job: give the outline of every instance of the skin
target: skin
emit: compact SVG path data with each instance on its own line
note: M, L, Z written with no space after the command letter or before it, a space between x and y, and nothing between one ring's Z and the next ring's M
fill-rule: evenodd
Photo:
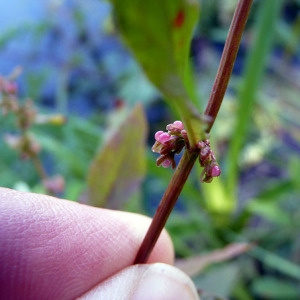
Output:
M0 289L1 299L73 299L82 295L109 277L131 265L150 223L150 219L141 215L92 207L43 195L17 192L9 189L0 188ZM169 235L164 231L161 235L149 259L149 263L161 262L168 264L174 264L174 251Z

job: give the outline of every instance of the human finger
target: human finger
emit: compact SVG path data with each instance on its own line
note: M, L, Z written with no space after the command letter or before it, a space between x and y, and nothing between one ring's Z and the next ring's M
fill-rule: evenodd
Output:
M22 193L7 189L0 189L0 263L2 270L0 274L0 285L1 295L6 299L18 299L20 295L27 299L73 299L113 274L132 264L139 247L150 223L150 219L140 215L91 207L69 201L38 194ZM173 263L173 248L172 243L167 233L163 232L150 257L149 262L156 262Z
M106 299L115 300L195 300L199 299L196 289L191 279L184 273L180 270L172 266L161 263L156 263L152 264L147 264L130 266L124 269L93 288L77 300L104 300Z

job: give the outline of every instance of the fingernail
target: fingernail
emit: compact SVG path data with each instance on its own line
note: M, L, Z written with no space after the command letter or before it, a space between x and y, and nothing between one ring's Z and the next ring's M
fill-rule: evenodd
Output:
M132 299L135 300L177 300L175 299L182 300L195 300L199 299L196 289L193 283L189 277L184 273L178 269L172 266L160 263L156 263L149 266L145 272L141 277L136 290L133 295Z

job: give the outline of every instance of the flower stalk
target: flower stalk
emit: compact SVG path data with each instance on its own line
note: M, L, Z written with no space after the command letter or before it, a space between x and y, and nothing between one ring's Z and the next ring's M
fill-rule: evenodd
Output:
M240 43L251 8L253 0L240 0L237 5L233 17L229 30L228 35L224 47L219 66L215 79L208 103L204 113L208 120L208 125L205 132L209 133L214 123L218 113L224 97L226 91L236 58L240 44Z
M199 151L185 150L185 151L176 169L164 194L154 216L151 224L141 246L135 259L134 264L138 264L146 262L160 234L163 229L170 214L177 200L188 177L199 154Z
M220 175L220 170L216 162L214 155L209 146L209 141L199 141L196 147L192 149L186 147L185 151L162 198L149 228L135 259L134 264L146 263L149 256L156 243L179 196L198 156L200 165L204 167L204 177L201 182L210 182L212 178ZM219 66L210 96L204 115L208 120L208 125L205 133L209 133L214 123L224 97L232 71L237 54L244 29L249 15L253 0L240 0L237 5L231 24L224 48ZM169 156L164 159L162 155L157 163L167 166L174 166L174 161ZM156 138L156 142L161 139L162 145L164 142L165 136L161 131ZM161 153L160 151L154 151Z

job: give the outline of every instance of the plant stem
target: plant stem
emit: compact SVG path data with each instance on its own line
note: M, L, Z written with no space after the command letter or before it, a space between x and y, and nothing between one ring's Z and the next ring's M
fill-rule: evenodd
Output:
M209 133L213 125L219 110L225 94L232 71L234 64L238 51L241 39L250 11L253 0L240 0L237 5L231 24L222 54L220 63L207 106L204 114L209 117L209 123L206 132Z
M185 151L177 167L165 192L154 216L152 222L144 239L135 259L134 264L146 263L147 260L151 252L154 247L156 242L159 237L174 206L191 171L194 164L199 154L199 151L185 150Z
M240 0L237 5L232 21L226 41L217 73L207 107L204 114L209 117L209 125L205 132L209 133L213 125L225 94L233 67L237 54L241 39L250 11L253 0ZM147 260L158 239L177 200L197 158L200 152L196 150L186 150L178 165L165 192L146 235L139 250L135 259L134 264L146 263Z

